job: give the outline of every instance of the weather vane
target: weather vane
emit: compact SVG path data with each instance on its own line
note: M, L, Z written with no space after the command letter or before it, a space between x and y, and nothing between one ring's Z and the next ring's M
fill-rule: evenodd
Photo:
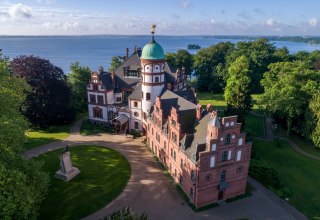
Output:
M157 25L153 24L151 26L151 31L152 35L154 35L156 26Z

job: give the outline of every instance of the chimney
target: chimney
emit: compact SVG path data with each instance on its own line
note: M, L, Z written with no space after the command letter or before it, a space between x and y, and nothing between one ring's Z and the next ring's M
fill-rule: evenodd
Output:
M129 52L129 48L126 48L126 60L128 60Z
M198 121L200 121L202 117L202 109L200 104L198 104L196 108L196 117Z
M115 84L115 72L113 71L111 75L112 81L112 85L114 88Z

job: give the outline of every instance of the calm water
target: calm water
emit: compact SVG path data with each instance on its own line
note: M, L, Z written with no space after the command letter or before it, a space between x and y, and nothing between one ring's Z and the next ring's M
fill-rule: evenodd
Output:
M129 47L129 54L131 54L135 46L139 47L143 47L146 43L150 41L150 36L73 36L71 37L0 37L0 47L3 51L4 55L9 56L11 59L19 55L34 55L49 59L53 64L62 68L67 74L69 71L69 67L72 62L79 61L81 65L85 65L96 71L100 65L107 69L112 56L125 56L125 48ZM180 48L185 50L188 44L197 44L203 47L205 47L225 41L229 41L234 43L240 41L235 39L231 40L209 38L205 38L197 36L157 36L155 40L163 46L165 52L175 52ZM292 54L301 50L309 51L320 50L320 45L314 45L303 43L298 43L282 41L273 42L276 47L281 47L286 46ZM197 51L191 50L190 52L194 53Z

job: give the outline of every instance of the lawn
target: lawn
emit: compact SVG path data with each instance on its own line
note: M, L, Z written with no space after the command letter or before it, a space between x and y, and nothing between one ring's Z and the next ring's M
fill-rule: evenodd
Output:
M297 153L285 142L280 142L280 146L273 142L274 143L258 140L254 140L253 149L257 158L276 170L278 173L283 185L289 189L291 193L289 197L289 203L293 205L310 219L320 218L320 208L319 204L320 200L320 192L319 188L320 184L320 174L319 169L320 165L320 161L313 160Z
M256 138L257 137L265 137L265 119L264 117L250 114L249 113L246 117L245 115L245 130L250 130Z
M35 159L44 161L44 170L48 172L50 176L50 184L48 196L43 202L40 208L40 214L39 219L80 219L100 209L109 203L121 193L127 184L130 177L131 171L129 162L119 153L111 149L97 146L80 146L69 148L71 154L73 165L79 169L81 173L69 182L65 182L54 177L55 172L59 169L59 160L58 156L61 154L62 150L53 151L42 155Z
M45 130L37 129L31 129L26 132L26 138L25 149L27 150L46 144L57 141L62 140L66 138L70 135L70 130L73 126L80 118L85 116L88 113L84 113L82 114L78 114L74 121L75 122L69 123L71 124L56 126L52 126L49 128Z

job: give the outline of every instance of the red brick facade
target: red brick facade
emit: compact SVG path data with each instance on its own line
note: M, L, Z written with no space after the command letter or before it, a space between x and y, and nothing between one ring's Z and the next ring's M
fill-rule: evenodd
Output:
M197 106L196 117L196 123L206 125L204 137L206 143L202 150L192 156L181 145L180 141L185 135L181 130L181 122L179 116L179 110L173 106L167 119L163 117L163 110L158 96L154 104L152 117L147 119L147 131L146 133L148 145L154 153L167 168L173 178L181 187L189 197L191 202L197 207L199 207L216 202L221 199L225 199L237 196L245 193L248 175L248 171L251 151L251 143L246 143L246 137L245 133L241 133L241 124L237 122L237 116L218 118L216 111L212 111L212 107L208 106L206 115L202 119L200 105ZM168 123L167 129L162 129L165 121ZM202 132L198 130L194 132Z

